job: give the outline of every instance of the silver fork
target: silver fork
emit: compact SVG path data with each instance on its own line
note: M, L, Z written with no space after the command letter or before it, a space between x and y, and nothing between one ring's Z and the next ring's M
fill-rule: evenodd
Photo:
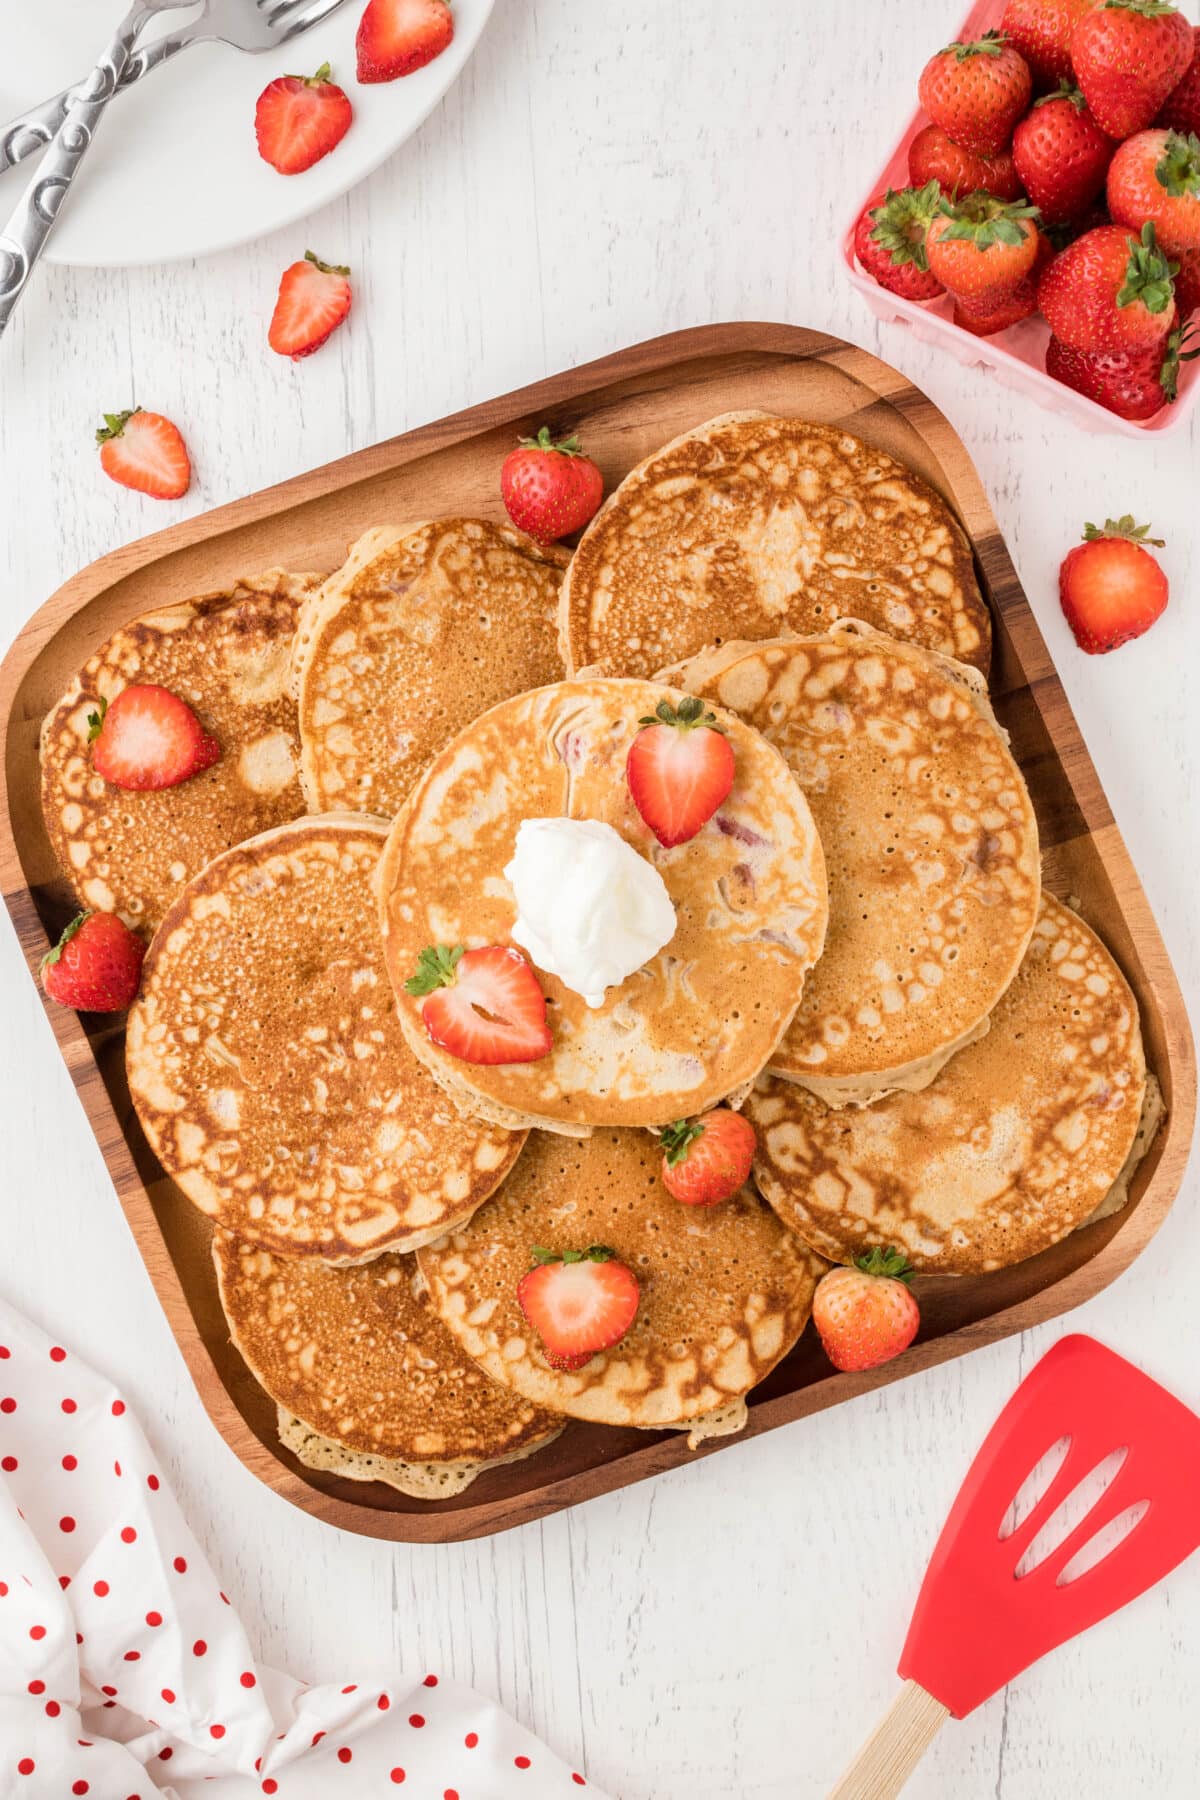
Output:
M194 20L144 46L133 48L117 85L122 92L192 43L218 40L249 53L273 49L326 18L345 0L203 0L202 12ZM86 82L63 90L0 127L0 172L40 150L51 141L76 100L84 94ZM174 0L177 11L187 4L187 0Z
M180 10L180 0L135 0L86 81L77 89L36 173L0 237L0 336L18 304L104 111L120 85L144 25L158 13ZM327 16L341 0L255 0L255 32L244 48L266 49ZM209 13L230 8L235 0L209 0Z

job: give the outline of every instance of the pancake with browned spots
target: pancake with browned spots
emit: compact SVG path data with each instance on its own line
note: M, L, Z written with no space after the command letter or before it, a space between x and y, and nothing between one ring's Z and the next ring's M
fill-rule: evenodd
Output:
M723 646L664 674L667 680L736 711L780 749L811 804L825 854L830 889L830 921L824 951L804 989L799 1009L769 1067L834 1106L866 1103L891 1090L924 1088L953 1054L987 1030L988 1016L1020 966L1037 917L1040 877L1037 819L1023 778L992 713L982 678L975 671L847 621L823 637Z
M1128 1161L1139 1131L1147 1080L1136 1001L1123 975L1099 939L1073 911L1044 894L1038 923L1020 972L994 1011L989 1033L960 1052L922 1093L893 1095L870 1107L834 1112L795 1085L764 1076L746 1103L760 1140L754 1178L782 1221L821 1253L845 1263L872 1246L898 1246L918 1269L959 1275L993 1269L1024 1259L1054 1243L1096 1213L1115 1183L1128 1182Z
M506 697L557 679L563 671L557 648L557 594L569 555L557 546L541 546L513 528L470 519L452 518L369 532L350 551L349 559L304 609L296 647L295 671L302 745L301 778L310 809L349 808L392 818L421 770L461 724Z
M842 617L859 617L883 631L988 671L991 621L977 584L969 542L949 503L904 465L841 429L754 411L718 416L667 444L628 473L586 530L563 585L559 625L568 674L648 675L716 642L823 632Z
M336 1269L312 1260L276 1256L217 1230L212 1240L221 1301L234 1345L280 1411L281 1435L302 1461L352 1479L379 1480L420 1498L439 1499L461 1492L486 1468L531 1455L560 1433L563 1421L493 1382L463 1351L433 1312L412 1256L387 1254L360 1268Z
M203 1213L247 1242L272 1251L342 1263L363 1262L387 1249L410 1249L469 1216L511 1168L522 1147L522 1136L462 1119L408 1049L399 1027L379 941L373 884L387 829L383 822L350 814L302 818L225 853L190 882L168 912L146 956L141 992L128 1017L126 1056L131 1094L146 1136L165 1169Z
M662 1125L744 1091L777 1047L824 941L827 901L823 855L807 803L782 757L759 733L718 707L716 716L734 750L733 791L695 837L670 849L660 846L633 805L624 773L630 742L663 699L678 705L683 696L667 686L637 681L558 682L499 705L465 728L430 765L395 822L379 871L385 957L399 1000L400 1023L417 1055L468 1112L504 1124L582 1135L595 1125ZM554 1048L538 1061L490 1066L467 1064L432 1042L422 1022L420 1002L403 991L425 946L509 944L517 914L506 872L523 819L561 817L605 822L658 870L677 913L676 933L658 954L607 993L597 1008L546 971L536 971L548 1003Z
M43 814L52 847L83 908L116 911L129 923L153 931L184 882L230 846L303 814L296 707L288 689L293 642L302 601L319 587L320 577L273 570L216 592L164 608L131 621L97 650L43 723L41 746ZM219 762L183 784L155 791L130 791L109 785L92 769L88 718L130 684L162 685L186 701L222 747Z
M808 1320L815 1285L825 1265L790 1234L748 1188L710 1209L684 1206L671 1198L660 1179L661 1149L646 1132L604 1129L581 1141L535 1132L514 1173L468 1225L418 1252L435 1309L466 1351L493 1377L527 1399L576 1417L618 1426L658 1427L690 1423L736 1407L794 1345ZM633 1271L642 1289L637 1317L621 1342L570 1373L553 1368L517 1303L516 1286L533 1263L534 1246L560 1251L606 1244Z

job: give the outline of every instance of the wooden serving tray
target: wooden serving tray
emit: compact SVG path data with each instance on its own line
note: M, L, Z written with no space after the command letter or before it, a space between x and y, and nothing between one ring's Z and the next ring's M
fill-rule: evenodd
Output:
M762 1432L1053 1317L1094 1295L1129 1265L1163 1220L1182 1178L1193 1125L1196 1077L1188 1020L1166 951L976 474L957 436L933 404L893 369L839 339L791 326L746 323L706 327L660 338L425 427L142 540L101 559L69 581L27 624L0 670L0 711L6 791L0 813L0 878L31 972L72 909L43 830L39 801L38 734L42 717L95 647L126 619L270 566L325 570L341 563L348 543L370 524L456 512L502 519L498 473L515 438L542 425L581 432L610 489L633 464L677 434L723 411L754 407L841 425L911 465L955 505L971 538L995 623L994 702L1034 795L1049 889L1076 900L1123 967L1140 1003L1148 1061L1164 1089L1168 1117L1137 1173L1127 1209L1021 1264L983 1277L921 1279L922 1331L905 1356L863 1376L837 1375L810 1332L754 1395L746 1436ZM386 1539L457 1541L505 1529L689 1461L684 1436L572 1424L545 1453L485 1474L461 1497L430 1503L305 1469L277 1443L274 1407L230 1344L216 1294L205 1221L162 1174L144 1141L128 1097L121 1030L51 1006L50 1019L152 1280L213 1422L249 1469L293 1504L342 1528ZM711 1441L697 1455L718 1454L737 1438Z

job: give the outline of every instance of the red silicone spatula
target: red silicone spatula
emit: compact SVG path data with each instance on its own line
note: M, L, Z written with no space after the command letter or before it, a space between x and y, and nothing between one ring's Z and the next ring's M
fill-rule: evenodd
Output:
M893 1800L948 1715L962 1718L1037 1659L1115 1611L1153 1585L1200 1545L1200 1419L1143 1372L1087 1336L1073 1335L1061 1340L1033 1369L1000 1415L968 1472L930 1561L897 1670L906 1685L888 1714L828 1800ZM1125 1458L1101 1494L1044 1558L1022 1573L1022 1559L1059 1508L1101 1464L1111 1464L1122 1450ZM1027 1479L1064 1438L1070 1442L1057 1473L1027 1515L1014 1525L1013 1503ZM1102 1533L1120 1540L1088 1568L1080 1552Z

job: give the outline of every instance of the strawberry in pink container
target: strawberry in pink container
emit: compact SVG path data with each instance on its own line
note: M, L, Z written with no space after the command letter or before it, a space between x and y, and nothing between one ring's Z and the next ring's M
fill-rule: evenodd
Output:
M931 181L936 182L942 193L952 198L978 190L990 193L1003 200L1015 200L1021 198L1022 186L1011 151L1006 149L992 156L977 155L958 144L939 126L931 124L920 131L909 146L908 157L909 180L912 187L921 188Z
M934 179L921 188L889 189L861 212L854 234L855 253L863 267L885 288L913 300L922 301L937 297L945 291L941 282L930 272L926 248L928 229L939 208L942 190Z
M930 268L956 300L956 313L982 322L994 319L997 314L1017 310L1017 318L1031 312L1035 297L1028 280L1038 258L1039 242L1035 209L1026 202L1005 203L979 192L958 202L942 201L942 210L929 228L927 251Z

